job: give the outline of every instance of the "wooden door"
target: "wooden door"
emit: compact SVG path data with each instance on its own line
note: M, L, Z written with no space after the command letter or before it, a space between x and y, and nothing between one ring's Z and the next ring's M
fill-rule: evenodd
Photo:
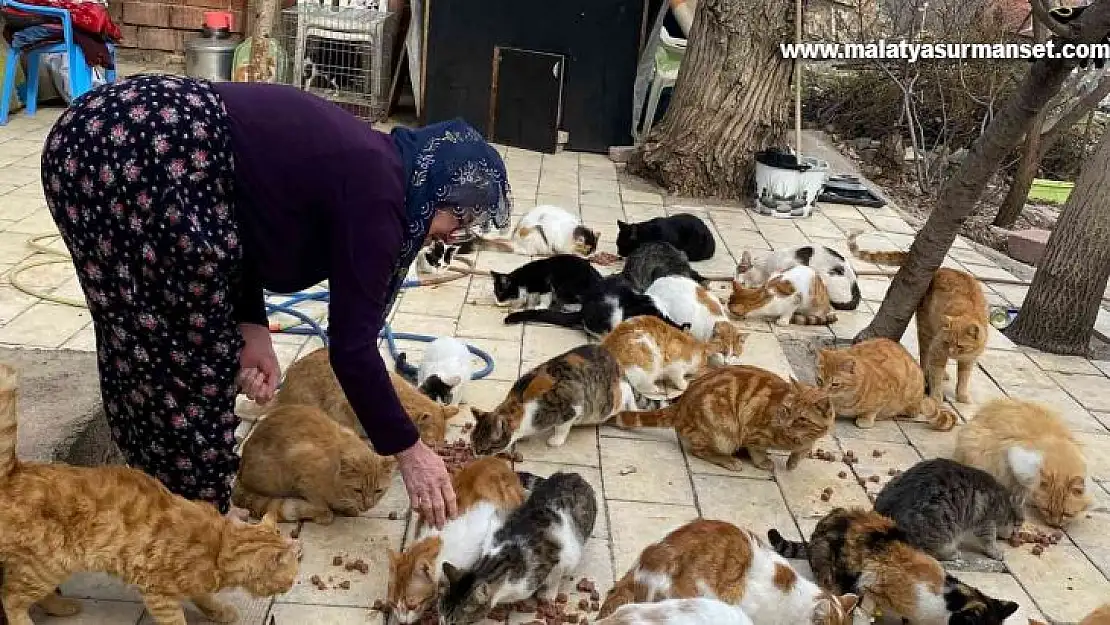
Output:
M554 154L558 143L558 133L561 120L565 62L564 55L514 48L497 46L494 50L489 124L487 134L491 141L519 148Z

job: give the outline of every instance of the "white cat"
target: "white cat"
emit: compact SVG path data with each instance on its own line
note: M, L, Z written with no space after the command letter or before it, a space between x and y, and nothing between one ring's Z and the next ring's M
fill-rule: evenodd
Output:
M692 279L684 276L671 275L658 278L645 290L645 294L652 298L660 311L679 326L689 325L688 331L699 340L708 341L712 338L714 329L717 323L730 321L725 307L715 295Z
M825 283L833 308L840 310L854 310L858 307L861 297L856 274L850 263L839 253L829 247L810 245L802 245L768 253L753 263L750 252L744 252L736 272L736 280L746 287L751 288L764 284L775 274L781 273L798 266L808 266L815 270Z
M419 252L416 259L416 270L418 274L440 274L446 271L460 250L460 246L445 243L441 241L434 241Z
M459 403L464 388L471 378L473 371L471 363L472 355L465 343L453 337L440 337L430 343L424 352L422 361L417 373L416 384L425 395L441 403L455 405Z
M742 609L709 597L670 599L652 603L627 604L620 607L611 615L603 619L594 621L594 625L754 625L752 621Z
M585 227L578 216L556 206L550 205L541 205L530 210L521 220L511 236L514 250L517 254L534 255L557 254L565 253L588 256L596 250L599 237L598 233Z
M803 325L821 325L834 322L837 316L832 312L827 289L824 282L816 271L805 265L798 265L783 272L772 275L765 284L751 288L746 287L737 280L733 283L733 291L729 301L729 311L741 318L774 319L777 325L786 326L792 322Z

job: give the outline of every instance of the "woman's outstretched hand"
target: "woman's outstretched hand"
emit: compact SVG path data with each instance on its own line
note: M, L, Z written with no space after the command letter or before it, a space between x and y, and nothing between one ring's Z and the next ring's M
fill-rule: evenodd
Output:
M437 529L441 529L448 520L454 519L457 515L456 498L447 469L441 457L419 440L416 444L395 456L398 462L406 489L414 509L418 510L423 519Z
M243 323L239 327L245 343L240 355L240 369L236 379L239 390L250 399L260 404L265 404L273 398L280 380L280 366L273 348L269 328L257 324Z

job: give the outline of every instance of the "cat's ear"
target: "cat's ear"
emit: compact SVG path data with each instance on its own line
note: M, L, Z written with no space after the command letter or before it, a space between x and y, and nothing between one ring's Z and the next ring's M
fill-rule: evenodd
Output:
M442 571L445 579L452 585L456 584L462 575L462 572L449 562L444 561L442 565Z
M443 260L443 265L450 265L452 261L454 256L458 250L458 246L451 245L453 246L446 246L444 253Z
M462 383L462 377L458 375L453 375L441 380L448 386L453 387L457 386Z
M624 231L628 228L628 224L625 222L621 220L617 220L618 230L620 231Z
M421 562L420 570L421 574L426 577L427 581L432 582L436 581L433 572L432 568L433 564L427 561Z
M848 614L854 609L859 602L859 597L854 594L846 594L838 597L838 600L845 613Z
M490 413L473 406L471 406L471 413L476 421L481 421L489 416Z
M1075 476L1071 478L1068 487L1070 493L1074 496L1081 497L1085 495L1086 491L1086 487L1085 478L1081 476Z
M744 251L740 260L737 270L739 272L745 272L751 269L753 265L752 257L749 251Z
M1016 602L1005 600L993 600L996 614L999 618L999 622L1004 621L1018 610L1019 606Z
M449 420L456 416L460 413L461 409L459 406L446 406L442 408L442 412L444 420Z

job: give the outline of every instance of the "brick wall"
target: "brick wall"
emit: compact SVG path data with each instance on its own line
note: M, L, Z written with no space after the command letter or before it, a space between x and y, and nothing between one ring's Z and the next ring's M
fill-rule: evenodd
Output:
M112 2L113 15L121 29L123 37L122 47L144 50L183 53L185 40L199 31L203 22L203 14L207 11L229 11L233 14L234 30L242 34L248 0L120 0Z

